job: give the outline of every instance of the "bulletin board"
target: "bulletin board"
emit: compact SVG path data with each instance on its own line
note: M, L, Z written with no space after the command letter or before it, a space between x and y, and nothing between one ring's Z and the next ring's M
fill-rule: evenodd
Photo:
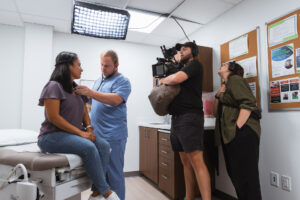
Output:
M272 110L284 109L291 110L299 110L300 106L300 58L300 39L299 35L300 29L300 9L299 9L288 14L266 23L267 29L268 68L269 78L268 84L269 92L269 109Z
M221 64L226 63L230 61L235 61L240 64L244 69L246 73L246 69L241 62L246 63L243 61L251 60L251 61L253 65L249 65L249 67L252 66L252 71L256 71L256 74L253 73L246 76L246 74L244 77L249 84L253 93L256 98L258 108L259 107L261 107L260 93L259 72L260 57L259 48L259 27L256 28L256 29L242 35L232 40L225 43L220 46L221 56ZM241 55L234 55L232 56L232 45L230 48L230 45L234 42L243 38L245 39L245 41L248 45L247 51L245 51L245 53Z

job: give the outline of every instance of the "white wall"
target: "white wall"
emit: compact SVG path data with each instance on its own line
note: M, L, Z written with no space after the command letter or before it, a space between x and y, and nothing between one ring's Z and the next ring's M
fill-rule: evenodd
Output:
M1 25L0 23L0 72L1 76L0 83L1 98L0 105L0 128L21 128L21 107L23 68L24 42L24 29L15 26Z
M267 63L267 48L266 28L265 23L300 7L300 0L287 0L283 1L277 0L244 0L244 1L210 24L191 36L190 38L195 39L197 43L206 46L211 46L214 50L214 84L216 88L219 84L219 79L217 76L217 71L220 65L220 45L236 37L254 29L257 25L261 27L260 38L261 36L261 57L262 59L260 72L261 84L262 108L263 108L262 133L260 149L260 175L263 199L268 200L293 200L300 199L300 173L299 169L300 163L299 157L300 147L299 143L300 139L299 123L300 113L296 111L288 112L268 112L267 90L268 86ZM282 189L270 186L270 176L269 174L271 170L277 172L282 175L287 175L292 177L292 192L283 191ZM217 179L217 189L233 195L234 191L230 181L227 176L223 159L221 155L221 174Z
M24 128L39 131L40 125L44 117L44 112L43 107L37 106L38 101L42 88L49 79L53 69L55 57L60 51L67 50L76 52L80 57L84 71L82 75L82 79L97 79L100 75L100 55L104 50L113 49L119 54L120 65L118 70L131 80L132 92L128 100L128 123L129 135L125 158L125 171L139 171L139 137L137 123L143 121L158 121L162 119L154 114L147 97L152 87L152 74L151 65L156 62L156 57L161 56L159 47L146 45L142 45L115 40L110 40L53 32L52 27L33 24L25 24L25 28L20 28L12 26L0 25L0 54L1 62L0 67L2 77L0 81L0 90L2 94L0 102L0 128Z
M153 112L147 96L151 90L152 86L152 74L151 65L155 63L156 59L161 53L159 47L141 45L122 41L108 40L61 33L55 33L53 41L53 60L58 53L65 50L76 52L80 58L83 69L82 79L90 79L95 80L101 75L100 66L100 56L102 52L111 49L115 50L119 56L119 71L129 79L132 87L132 91L127 102L128 118L128 138L125 156L125 171L139 171L139 137L137 123L143 121L153 121L161 120Z
M23 81L22 88L22 114L21 127L24 129L28 129L32 130L39 131L40 125L44 119L44 108L37 105L43 87L49 79L49 75L51 72L51 68L52 50L53 28L50 26L46 26L34 24L25 24L25 31L24 54Z

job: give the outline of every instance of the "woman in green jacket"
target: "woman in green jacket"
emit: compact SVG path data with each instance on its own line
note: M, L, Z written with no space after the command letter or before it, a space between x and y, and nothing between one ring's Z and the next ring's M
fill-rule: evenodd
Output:
M222 65L218 73L224 82L215 97L216 97L214 104L214 112L216 119L215 139L217 145L222 145L227 171L235 188L239 200L261 200L261 192L260 188L258 164L259 158L259 140L261 132L260 121L260 111L256 105L256 100L247 82L243 77L244 71L240 65L234 62L230 62Z

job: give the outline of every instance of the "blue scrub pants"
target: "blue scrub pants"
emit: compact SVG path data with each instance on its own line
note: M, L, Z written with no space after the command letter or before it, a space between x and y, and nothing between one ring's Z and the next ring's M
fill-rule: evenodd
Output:
M110 160L109 165L107 170L107 174L108 182L112 190L116 192L120 200L125 200L125 179L123 170L124 168L124 158L127 139L121 139L123 140L113 141L108 141L112 150L110 156Z

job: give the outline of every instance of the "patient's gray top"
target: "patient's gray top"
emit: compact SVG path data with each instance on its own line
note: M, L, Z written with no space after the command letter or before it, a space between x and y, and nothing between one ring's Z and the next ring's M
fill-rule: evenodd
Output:
M84 105L88 102L88 98L84 96L71 94L65 91L60 83L59 83L55 81L49 81L44 87L41 94L38 105L43 106L44 106L44 99L56 99L60 100L60 110L59 112L62 117L71 124L82 130L84 129L83 124ZM61 130L49 121L46 114L46 110L45 112L45 119L41 126L39 138L43 135L49 133L58 131L62 131Z

